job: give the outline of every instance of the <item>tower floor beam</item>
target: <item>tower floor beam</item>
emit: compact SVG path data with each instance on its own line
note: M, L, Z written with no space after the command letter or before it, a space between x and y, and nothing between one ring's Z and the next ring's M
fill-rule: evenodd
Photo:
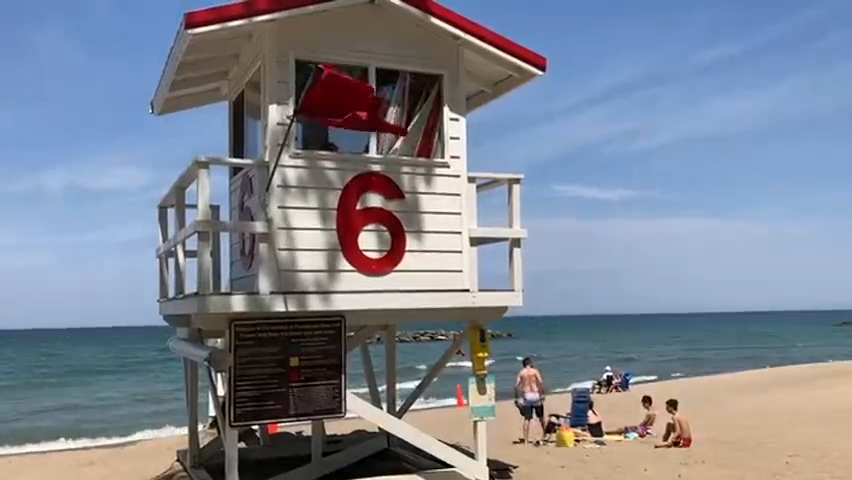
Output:
M404 418L440 374L468 337L467 329L455 337L419 383L401 404L388 397L384 406L373 368L370 341L376 334L382 334L387 351L385 368L396 373L397 363L395 329L384 326L366 326L347 336L346 347L348 353L360 348L366 380L369 386L371 400L367 401L347 392L347 410L379 428L380 436L358 441L354 438L343 442L329 452L325 443L326 420L310 421L310 448L296 448L283 442L263 443L243 441L246 434L256 435L251 427L232 428L228 427L227 410L220 401L214 406L218 430L216 436L193 453L192 442L186 450L178 451L178 458L192 480L211 480L210 469L224 469L224 480L238 480L239 463L310 454L310 462L301 466L272 476L267 480L316 480L390 448L414 465L434 464L391 440L397 439L452 467L420 472L416 474L375 477L384 480L426 479L431 480L488 480L485 422L473 422L473 443L475 454L473 458L433 437L406 422ZM216 388L215 371L206 367L206 377L212 388ZM395 374L386 376L388 382L396 382ZM187 381L187 399L192 395L191 386ZM226 380L224 384L226 398L229 393ZM228 341L219 345L227 349ZM387 342L391 342L393 347L387 348Z

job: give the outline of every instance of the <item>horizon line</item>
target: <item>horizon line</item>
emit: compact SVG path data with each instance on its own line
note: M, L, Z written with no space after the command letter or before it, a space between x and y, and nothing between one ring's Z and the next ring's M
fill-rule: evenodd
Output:
M677 312L665 312L617 313L562 314L529 314L507 315L492 322L509 319L522 318L540 319L551 317L628 317L706 315L750 314L749 315L781 313L819 313L842 312L852 312L852 308L830 308L818 309L794 309L790 310L782 309L775 310L769 309L735 310ZM104 325L82 326L49 327L15 328L0 327L0 333L9 332L42 331L51 330L116 329L134 329L156 327L171 327L164 322L158 324L130 325ZM422 321L410 323L434 323L438 324L461 323L457 321L444 321L436 322Z

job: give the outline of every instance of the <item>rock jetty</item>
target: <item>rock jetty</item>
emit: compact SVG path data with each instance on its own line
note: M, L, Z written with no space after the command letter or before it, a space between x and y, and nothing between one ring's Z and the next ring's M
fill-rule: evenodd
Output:
M461 332L450 330L417 330L415 331L398 331L396 334L396 343L415 343L436 342L451 341ZM488 332L490 339L508 339L515 338L513 334L509 332L502 332L495 330L489 330ZM368 343L382 343L383 339L381 335L377 335L368 340Z

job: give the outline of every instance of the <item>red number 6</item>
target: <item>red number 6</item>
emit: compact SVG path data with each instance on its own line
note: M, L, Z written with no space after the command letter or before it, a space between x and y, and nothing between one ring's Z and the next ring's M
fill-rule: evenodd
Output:
M238 205L239 213L238 211L239 220L245 222L253 222L255 219L252 210L247 203L248 199L254 195L253 178L245 174L241 180L240 191L240 195ZM245 270L249 270L253 266L256 254L256 248L257 244L255 234L242 232L240 235L239 247L240 245L240 257L242 265Z
M344 258L359 272L365 275L376 276L386 275L394 270L401 262L406 252L407 238L404 226L397 216L389 210L379 207L358 208L358 204L362 196L369 192L377 193L387 200L403 200L406 196L393 179L381 173L371 171L361 173L353 177L342 189L337 206L336 219L337 236ZM383 256L376 258L369 257L359 247L359 236L367 226L372 224L379 224L387 230L391 238L390 248Z

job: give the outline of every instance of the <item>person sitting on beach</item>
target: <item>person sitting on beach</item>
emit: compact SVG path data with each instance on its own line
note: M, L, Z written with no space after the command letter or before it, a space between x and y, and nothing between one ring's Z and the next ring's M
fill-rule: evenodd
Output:
M582 429L572 429L578 437L591 437L597 439L604 437L603 421L601 415L594 409L594 401L589 400L589 409L587 419L587 426Z
M612 393L620 391L620 386L623 380L623 373L619 371L615 371L613 378L613 383L609 390L609 393Z
M644 395L641 399L641 404L645 412L644 417L640 423L636 425L625 426L621 428L607 432L609 434L620 434L635 433L643 438L652 433L651 430L655 423L657 415L653 408L653 401L652 397L648 395Z
M596 383L592 393L609 393L612 389L615 381L614 374L610 366L606 366L604 374L601 377Z
M692 435L690 422L678 411L679 403L677 399L670 399L666 401L666 410L671 416L671 421L667 424L665 433L662 439L662 443L655 445L655 448L690 448L692 444Z
M522 362L523 367L518 375L515 388L516 392L516 403L523 418L523 443L528 443L529 439L530 422L534 416L538 419L542 430L542 442L545 438L546 422L544 410L545 391L543 381L540 373L534 366L530 357L525 357Z

